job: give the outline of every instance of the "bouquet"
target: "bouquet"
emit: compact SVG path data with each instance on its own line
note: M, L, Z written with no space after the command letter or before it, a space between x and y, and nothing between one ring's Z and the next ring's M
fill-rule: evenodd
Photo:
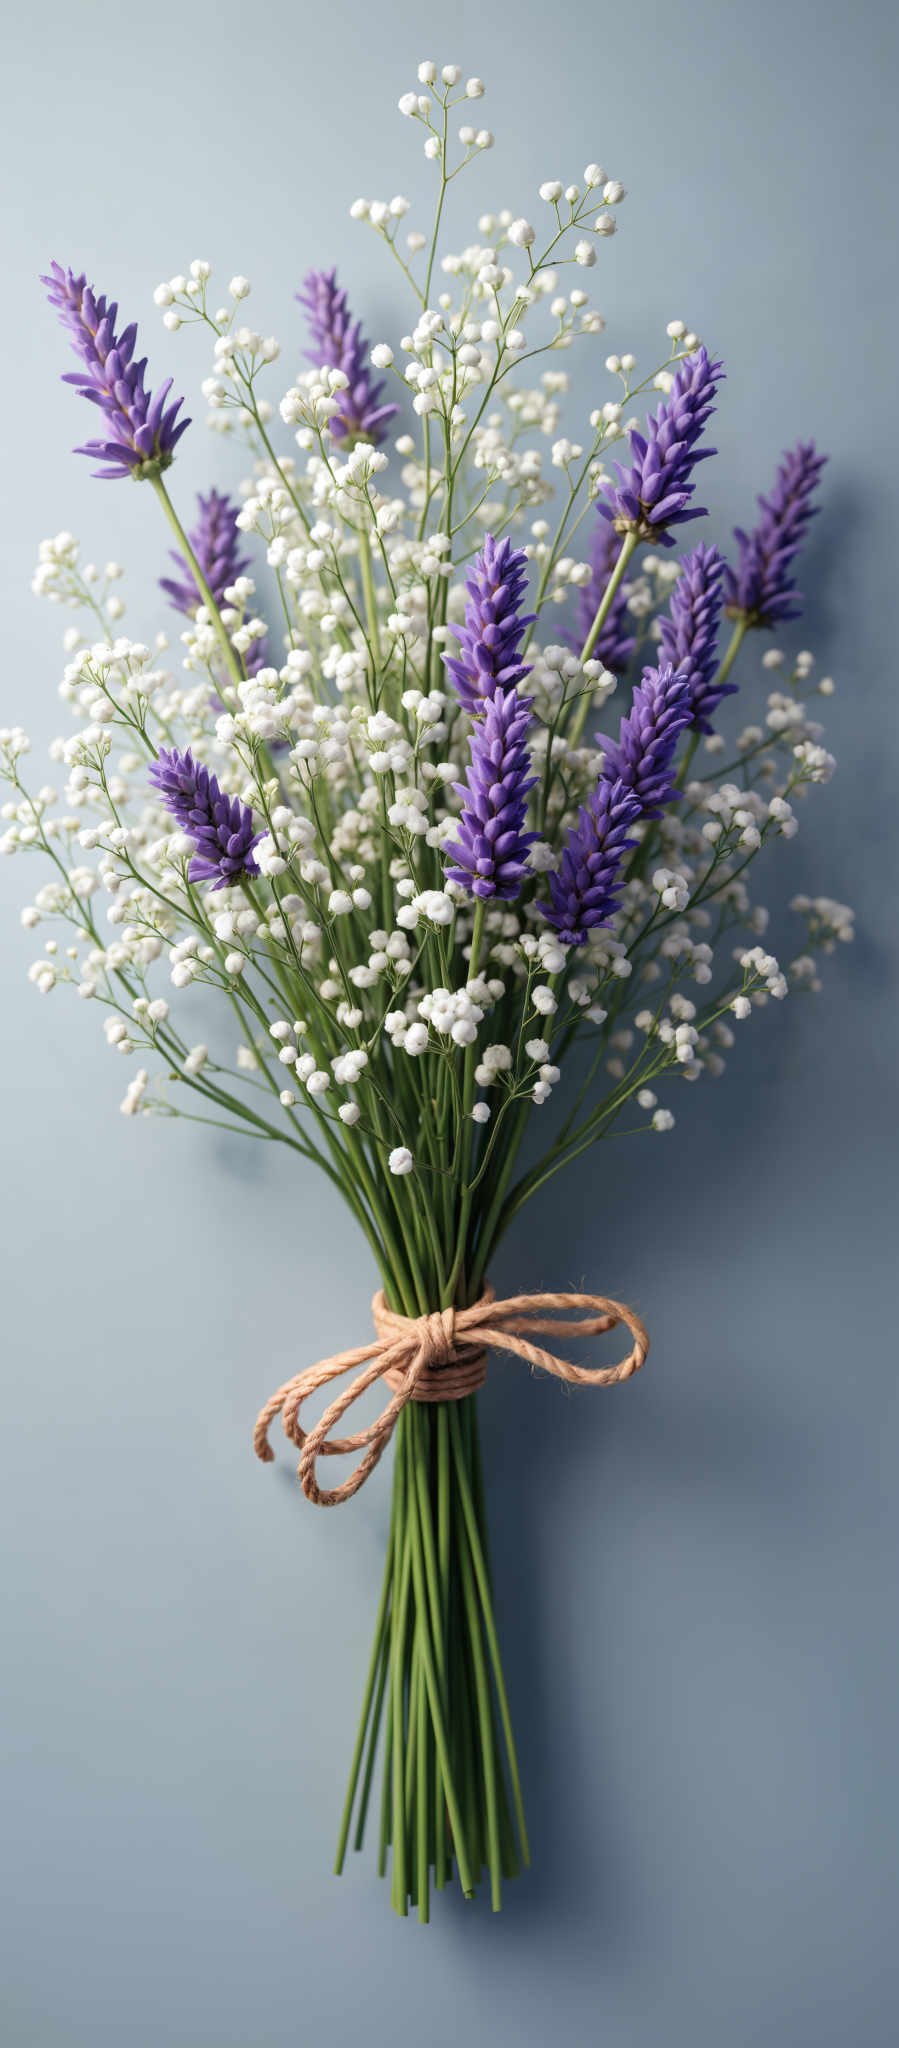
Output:
M172 540L157 617L142 640L122 634L121 567L88 563L68 531L41 545L36 592L74 612L61 691L75 725L50 748L63 787L25 787L21 728L0 731L6 851L41 855L44 875L22 923L56 929L29 973L42 994L64 983L98 1008L109 1048L133 1064L121 1106L126 1115L181 1117L289 1149L328 1176L356 1216L380 1276L372 1336L298 1373L262 1407L254 1446L269 1461L271 1423L280 1415L309 1501L330 1506L354 1495L394 1440L391 1530L336 1861L372 1827L396 1911L428 1920L431 1892L456 1880L469 1898L485 1874L494 1909L529 1850L494 1608L476 1400L491 1349L585 1387L621 1382L642 1365L650 1342L639 1316L613 1297L548 1291L497 1302L488 1278L496 1249L528 1200L589 1147L628 1130L660 1141L673 1127L676 1084L714 1078L752 1012L787 995L788 976L765 946L767 912L750 894L749 870L796 834L801 801L834 770L807 698L831 693L807 652L788 662L769 636L801 614L795 571L824 462L810 442L785 453L753 527L737 529L729 556L689 533L724 366L680 319L670 321L660 361L641 375L632 352L600 354L604 321L584 287L627 195L601 166L539 186L539 221L487 212L465 247L445 247L445 195L494 143L470 116L484 85L426 61L399 108L421 135L435 190L432 230L405 229L408 199L356 200L350 213L378 238L404 298L390 338L369 345L333 269L306 275L288 348L295 375L278 380L279 343L246 323L247 278L215 290L203 259L155 290L167 331L195 323L208 333L214 365L202 388L212 427L245 443L251 471L238 503L212 486L188 513L170 477L188 421L169 378L152 389L134 326L81 274L53 263L44 283L78 361L66 380L94 408L86 453L101 479L138 482ZM818 957L852 936L851 911L827 898L793 899L806 931L788 978L802 992L818 989ZM593 351L596 404L575 441L561 427L566 355L575 345ZM737 658L760 646L770 689L734 724ZM619 1330L612 1362L570 1363L571 1340ZM380 1397L373 1423L349 1413L368 1387ZM350 1457L349 1475L327 1487L323 1460Z

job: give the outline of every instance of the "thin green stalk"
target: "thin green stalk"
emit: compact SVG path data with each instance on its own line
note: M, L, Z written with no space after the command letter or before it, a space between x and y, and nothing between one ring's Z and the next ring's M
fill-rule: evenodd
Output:
M416 1776L417 1874L418 1917L420 1923L427 1924L429 1917L429 1791L427 1703L423 1676L420 1676L417 1699L417 1771Z
M381 658L377 600L374 586L372 560L367 531L363 526L359 533L359 557L365 612L369 638L376 671L380 668ZM377 672L374 679L377 685Z
M467 1819L469 1852L476 1881L480 1879L484 1860L483 1823L483 1803L478 1762L476 1698L469 1637L466 1623L460 1573L456 1573L456 1633L459 1677L458 1682L458 1711L464 1771L464 1808ZM457 1521L456 1556L461 1554L465 1539L462 1524Z
M216 601L180 521L161 477L155 475L151 480L162 509L191 571L216 634L222 656L234 685L237 690L243 681L242 669L225 627Z
M408 1521L416 1604L422 1618L421 1647L439 1767L443 1778L446 1800L451 1822L461 1883L465 1897L474 1897L474 1886L449 1754L445 1721L427 1620L427 1598L425 1590L423 1552L418 1516L413 1506L409 1508Z
M500 1656L489 1582L465 1460L460 1421L454 1404L450 1411L450 1429L460 1499L481 1605L505 1741L523 1860L529 1866L530 1858L518 1766L504 1677Z
M378 1862L377 1867L379 1877L383 1878L386 1872L387 1852L391 1839L392 1795L392 1758L393 1726L391 1714L388 1711L385 1727L385 1742L380 1812Z
M489 1687L478 1603L475 1587L469 1545L463 1542L460 1552L460 1564L469 1643L474 1675L487 1820L487 1843L492 1905L494 1912L501 1909L501 1862L497 1784L497 1764Z
M639 545L639 535L628 531L620 546L620 553L598 604L590 632L577 658L583 663L589 662L609 612L616 592L633 554ZM586 710L583 706L571 728L571 737L575 737L586 719Z
M419 1643L420 1625L418 1615L413 1612L406 1693L406 1743L404 1777L404 1791L408 1833L408 1861L407 1886L409 1898L416 1899L418 1895L417 1767L419 1726L419 1698L423 1680L423 1675Z
M437 1551L442 1639L442 1652L448 1712L452 1705L449 1684L450 1669L448 1636L449 1622L450 1534L450 1463L448 1422L446 1403L436 1405L436 1440ZM447 1875L446 1833L446 1811L439 1771L435 1775L435 1885L439 1890L445 1886Z
M422 1404L414 1402L410 1404L411 1412L413 1457L417 1502L422 1541L430 1621L434 1641L436 1663L442 1690L445 1694L445 1682L441 1601L430 1499L428 1465L427 1415L421 1412Z
M390 1641L388 1628L383 1633L377 1688L370 1726L370 1731L354 1839L354 1850L360 1851L363 1843L374 1766L382 1718L384 1698L390 1665ZM389 1783L389 1773L385 1756L385 1783Z
M405 1915L407 1910L406 1828L403 1775L404 1746L404 1655L409 1599L411 1555L411 1517L407 1511L407 1498L404 1414L400 1418L396 1433L397 1443L394 1481L398 1539L402 1552L397 1593L391 1610L391 1662L392 1786L393 1790L392 1813L393 1858L392 1903L400 1914Z
M713 687L717 688L727 677L739 651L748 628L748 621L744 616L736 620L731 638L715 677Z
M334 1869L338 1876L342 1872L358 1778L379 1665L381 1661L392 1581L395 1546L395 1502L392 1515L382 1587L376 1619L374 1641L364 1694L362 1711L351 1765L349 1782L342 1816Z

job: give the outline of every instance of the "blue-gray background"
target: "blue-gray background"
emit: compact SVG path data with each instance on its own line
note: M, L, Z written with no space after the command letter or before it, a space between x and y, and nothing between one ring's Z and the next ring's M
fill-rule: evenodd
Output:
M796 1000L752 1023L725 1080L681 1092L676 1136L609 1147L525 1216L495 1275L501 1286L588 1284L638 1300L655 1334L651 1368L625 1392L570 1400L499 1365L482 1399L499 1595L536 1861L499 1918L444 1902L428 1932L393 1920L366 1855L339 1884L328 1875L386 1529L386 1475L339 1515L313 1513L283 1471L263 1473L248 1451L256 1403L288 1370L365 1332L372 1273L335 1198L280 1158L117 1115L126 1070L102 1046L97 1017L62 993L41 1002L23 979L36 947L16 926L33 870L4 863L4 1460L7 1819L1 1933L10 2048L278 2048L322 2034L339 2043L593 2041L619 2048L882 2047L895 2029L896 1617L895 1215L889 1166L895 1120L895 502L892 481L896 44L888 6L645 0L630 10L483 5L437 6L158 4L148 11L43 4L18 23L6 51L3 375L5 624L1 714L46 740L65 723L56 699L59 620L27 592L38 538L67 525L93 555L132 564L127 628L146 634L159 622L146 600L165 545L149 493L100 486L68 451L87 423L59 379L65 346L35 282L50 255L83 267L141 321L155 377L207 373L198 337L164 335L150 290L197 254L253 279L252 317L284 338L288 373L302 346L291 294L307 266L338 260L373 337L403 331L379 245L346 215L354 195L428 194L419 137L394 112L423 55L484 75L498 148L461 187L456 219L502 203L533 213L537 183L600 157L631 193L589 283L609 320L607 343L652 362L665 320L680 314L728 359L710 500L721 537L767 483L782 445L813 434L832 452L825 504L804 569L810 616L786 644L812 645L839 682L827 729L842 765L782 855L774 892L825 892L857 904L860 940L830 962L818 1005ZM178 460L178 493L242 466L198 424Z

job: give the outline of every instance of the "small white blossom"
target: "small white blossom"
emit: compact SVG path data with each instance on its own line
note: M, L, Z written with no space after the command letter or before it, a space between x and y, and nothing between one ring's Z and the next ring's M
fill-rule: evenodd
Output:
M413 1154L406 1146L398 1146L391 1151L388 1158L388 1166L390 1173L396 1176L401 1176L412 1172L414 1168Z

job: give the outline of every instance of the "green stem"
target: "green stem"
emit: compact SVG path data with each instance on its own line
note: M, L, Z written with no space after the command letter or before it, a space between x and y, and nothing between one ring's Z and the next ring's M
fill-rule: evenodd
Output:
M406 1825L404 1800L404 1657L410 1583L412 1517L407 1506L404 1413L398 1425L394 1484L399 1556L398 1591L391 1610L391 1655L392 1803L393 1866L392 1903L401 1916L407 1913Z
M359 557L366 619L373 658L376 670L381 667L381 655L377 601L373 577L372 559L367 531L363 528L359 534ZM377 675L375 675L375 686L377 694Z
M621 550L598 607L579 658L581 664L587 661L591 655L622 579L639 542L639 536L631 530L624 537ZM576 746L586 720L591 699L589 692L585 692L575 714L569 733L569 743Z
M448 1626L449 1622L450 1548L450 1497L449 1436L446 1403L436 1405L436 1427L437 1549L441 1630L441 1647L445 1688L449 1670ZM438 1889L444 1888L447 1878L446 1827L446 1811L439 1771L435 1775L435 1884Z
M463 1594L474 1675L487 1819L488 1866L490 1873L492 1906L494 1911L501 1911L501 1861L495 1744L488 1678L469 1545L463 1542L460 1559Z
M389 1628L385 1628L383 1635L377 1689L373 1710L354 1841L354 1849L359 1852L362 1848L385 1693L390 1665L390 1645ZM389 1771L385 1759L385 1774L389 1782Z
M739 651L748 628L748 621L744 616L736 620L731 638L715 677L713 688L717 688L726 679Z
M439 1769L442 1775L463 1892L469 1898L474 1896L474 1884L450 1760L445 1721L428 1625L422 1542L418 1516L412 1504L408 1517L416 1607L421 1620L420 1642Z
M152 484L170 527L189 566L217 637L222 656L234 685L238 690L244 679L241 667L220 614L219 608L185 531L180 521L161 477L152 477Z
M507 1753L523 1860L528 1866L530 1859L519 1774L506 1689L500 1657L488 1575L466 1468L460 1420L457 1413L457 1404L453 1404L450 1411L450 1428L460 1500L481 1604Z
M334 1868L336 1876L342 1872L354 1801L378 1670L381 1663L392 1580L395 1545L395 1517L392 1511L384 1575L376 1620L374 1642L364 1694L362 1711L351 1766L349 1783L342 1816ZM375 1714L375 1733L378 1718Z

